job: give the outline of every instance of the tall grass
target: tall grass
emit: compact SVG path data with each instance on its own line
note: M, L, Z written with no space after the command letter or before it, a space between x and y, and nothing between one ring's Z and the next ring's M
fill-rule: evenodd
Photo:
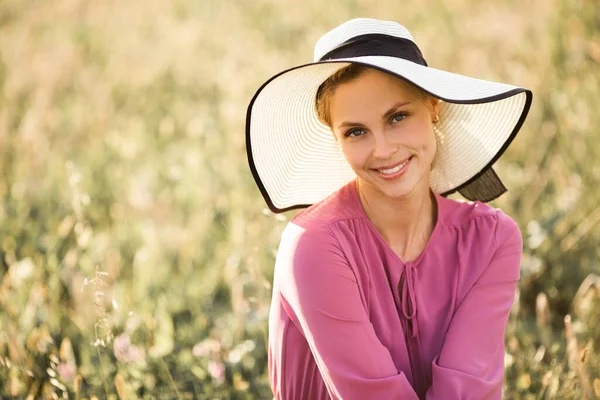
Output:
M281 231L292 214L277 217L267 211L247 168L244 147L245 108L253 93L267 77L287 67L311 60L313 42L325 31L351 17L366 16L400 21L409 27L432 66L487 79L505 81L534 89L534 104L524 128L497 168L511 191L495 203L518 221L526 240L519 294L507 330L505 397L511 399L600 398L600 204L600 113L600 7L595 0L476 1L308 0L304 1L178 0L168 1L2 0L0 10L0 397L99 398L157 397L251 399L270 398L266 369L266 330L273 262Z

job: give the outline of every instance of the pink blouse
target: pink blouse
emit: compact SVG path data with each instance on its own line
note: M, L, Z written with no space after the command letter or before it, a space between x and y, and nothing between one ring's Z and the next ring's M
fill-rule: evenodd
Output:
M275 399L291 400L304 399L445 399L500 399L504 374L504 332L520 272L522 238L516 223L500 211L480 202L458 202L437 195L438 219L428 243L421 255L412 262L403 262L388 245L364 213L353 181L321 202L299 213L284 230L276 260L272 302L269 320L269 376Z

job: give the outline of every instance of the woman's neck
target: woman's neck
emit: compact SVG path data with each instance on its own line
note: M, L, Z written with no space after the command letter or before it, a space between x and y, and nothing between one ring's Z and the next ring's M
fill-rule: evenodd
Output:
M414 191L401 198L394 199L374 190L367 185L363 184L357 179L357 191L364 210L369 219L390 246L402 260L406 262L411 261L418 257L426 246L435 225L437 217L437 208L435 199L430 190L428 185L421 188L417 187Z

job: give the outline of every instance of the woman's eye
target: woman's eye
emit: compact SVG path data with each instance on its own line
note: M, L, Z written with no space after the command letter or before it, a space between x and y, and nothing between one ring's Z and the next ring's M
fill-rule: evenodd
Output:
M366 132L362 129L351 129L345 133L345 137L357 137L362 135Z
M391 121L392 123L396 123L401 121L408 116L407 115L407 114L403 112L401 113L399 113L392 116Z

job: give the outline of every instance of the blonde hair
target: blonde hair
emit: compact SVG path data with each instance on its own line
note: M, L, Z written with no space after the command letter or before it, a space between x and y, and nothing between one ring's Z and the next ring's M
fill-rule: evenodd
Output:
M376 69L360 64L351 64L340 69L332 75L320 85L317 91L315 102L315 107L317 115L320 121L331 128L330 103L333 95L337 87L343 84L350 82L354 80L367 71ZM392 75L403 83L403 85L419 99L425 103L429 100L438 101L438 99L411 83L405 80Z

